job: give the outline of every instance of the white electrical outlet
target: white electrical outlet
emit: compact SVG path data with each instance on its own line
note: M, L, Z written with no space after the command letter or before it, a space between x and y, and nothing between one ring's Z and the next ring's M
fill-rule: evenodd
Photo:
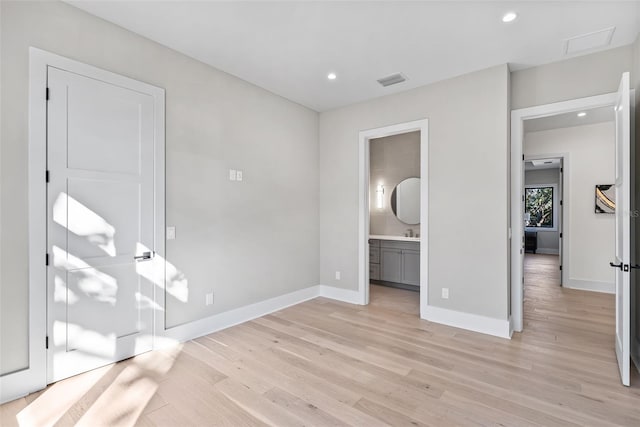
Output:
M337 280L341 280L341 273L340 271L336 271L335 274L335 279Z
M166 230L166 239L169 240L174 240L176 237L176 227L174 226L168 226Z
M236 175L237 182L238 181L242 181L243 179L243 172L241 170L237 170Z
M212 291L211 293L207 293L205 297L205 303L207 306L212 305L214 300L214 295Z
M449 288L442 288L442 298L445 299L449 299Z
M229 172L229 180L232 181L236 181L237 177L237 171L233 169L230 169Z

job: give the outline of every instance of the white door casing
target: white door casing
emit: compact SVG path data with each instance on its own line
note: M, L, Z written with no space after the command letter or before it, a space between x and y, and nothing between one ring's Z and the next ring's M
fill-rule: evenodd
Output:
M48 252L50 260L48 271L48 381L52 382L153 349L153 284L137 272L137 263L150 262L154 248L154 135L153 98L149 95L49 66L48 75L49 100L48 107ZM133 259L147 252L148 259Z
M523 165L524 121L566 113L575 112L604 107L612 107L615 103L617 96L615 92L607 94L518 109L511 112L511 229L512 234L511 243L511 294L510 327L511 331L519 332L523 330L523 280L524 276L523 251L524 225L523 227L524 206L522 199L524 195L524 188ZM564 264L570 258L569 253L570 246L567 242L570 238L566 220L570 207L564 206L563 234L563 251L562 256ZM569 185L563 185L563 198L568 200ZM566 266L563 266L563 282L566 286L568 272ZM567 173L569 159L565 155L564 162L565 173Z
M155 306L153 312L155 328L154 346L171 345L173 341L165 328L163 311L165 303L164 278L165 274L164 248L165 224L165 92L162 88L33 47L29 47L28 175L28 235L29 253L28 310L28 362L23 369L0 376L0 403L9 401L44 388L48 381L47 367L48 353L45 344L47 338L47 280L48 268L45 264L45 256L48 252L47 185L45 178L47 167L47 105L46 92L49 67L53 67L151 96L153 100L154 170L154 207L153 218L155 253L154 261L139 263L140 273L154 280L154 300L149 302Z
M369 174L370 140L374 138L381 138L416 131L420 131L420 171L421 175L420 198L420 307L421 318L425 318L428 305L428 280L429 276L428 267L428 214L429 204L428 191L428 167L429 163L428 156L428 140L429 136L428 119L421 119L413 121L363 131L359 133L359 177L358 254L358 286L357 299L359 304L365 305L369 304L369 243L370 225Z
M630 386L630 357L631 335L630 313L631 301L630 289L631 235L631 177L630 173L631 163L631 130L630 99L630 84L629 73L624 73L621 80L614 109L615 115L615 130L616 136L615 163L615 261L611 264L616 270L615 282L616 294L616 354L622 382L625 386Z

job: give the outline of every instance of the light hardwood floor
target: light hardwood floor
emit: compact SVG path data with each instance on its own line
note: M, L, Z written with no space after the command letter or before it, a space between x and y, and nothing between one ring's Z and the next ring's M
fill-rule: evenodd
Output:
M556 256L534 255L526 257L525 332L509 341L418 320L419 293L372 285L370 306L356 306L319 298L190 342L170 350L150 353L54 384L45 390L2 406L0 425L114 425L273 425L280 426L315 425L322 426L345 425L373 426L384 425L506 425L510 426L551 425L640 426L640 380L635 372L631 389L619 384L613 345L613 296L559 288Z

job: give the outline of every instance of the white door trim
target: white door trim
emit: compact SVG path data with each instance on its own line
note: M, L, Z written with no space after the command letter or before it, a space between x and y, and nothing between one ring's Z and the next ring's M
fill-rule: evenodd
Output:
M524 135L523 126L525 120L540 118L565 113L614 105L616 100L616 93L600 95L515 110L511 111L511 226L512 232L511 249L511 331L523 331L523 247L524 228L522 224L524 214L521 201L522 200L524 184L523 179L523 149ZM563 222L564 234L568 228ZM566 260L568 256L568 252L562 257ZM567 192L562 196L567 199ZM566 209L564 219L567 215ZM563 276L563 280L568 276Z
M568 256L570 248L569 241L569 215L570 207L568 202L570 191L569 173L570 167L570 158L569 153L549 153L530 155L525 155L524 161L535 160L549 159L553 158L562 159L561 167L563 168L562 179L559 183L558 202L562 201L562 218L558 217L558 233L562 234L559 244L561 246L559 251L562 255L561 261L562 269L561 278L562 286L568 287L569 279L569 261Z
M428 184L428 118L414 121L362 131L359 134L359 189L358 276L358 295L359 303L365 305L369 303L369 232L370 228L369 219L369 177L370 139L384 137L416 131L420 131L420 168L421 172L420 233L420 309L421 317L425 318L428 301Z
M46 312L47 308L47 279L45 261L47 249L47 207L45 173L47 166L47 148L46 133L47 107L46 102L47 70L49 66L84 75L99 80L150 95L154 100L154 130L155 192L154 196L155 220L154 232L155 250L158 259L164 260L165 246L164 234L165 224L165 95L164 89L141 82L39 49L31 47L29 53L29 131L28 154L28 211L29 275L28 291L29 323L29 363L25 369L0 377L0 403L11 400L46 387L47 383L47 355L45 345L47 322ZM154 296L156 303L164 309L164 286L160 291L156 285ZM164 331L164 317L161 312L154 321L157 329L160 323L163 328L156 331Z

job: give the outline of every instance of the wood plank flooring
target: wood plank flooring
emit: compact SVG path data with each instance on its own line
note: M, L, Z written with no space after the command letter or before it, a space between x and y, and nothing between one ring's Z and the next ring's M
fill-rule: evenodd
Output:
M614 298L610 295L563 289L558 286L557 256L531 255L526 256L525 331L509 341L419 320L419 293L372 285L370 306L361 307L319 298L164 351L152 352L51 385L46 390L0 406L0 425L141 425L184 426L189 425L360 426L541 425L640 426L640 379L634 370L633 387L625 388L619 382L614 349Z

